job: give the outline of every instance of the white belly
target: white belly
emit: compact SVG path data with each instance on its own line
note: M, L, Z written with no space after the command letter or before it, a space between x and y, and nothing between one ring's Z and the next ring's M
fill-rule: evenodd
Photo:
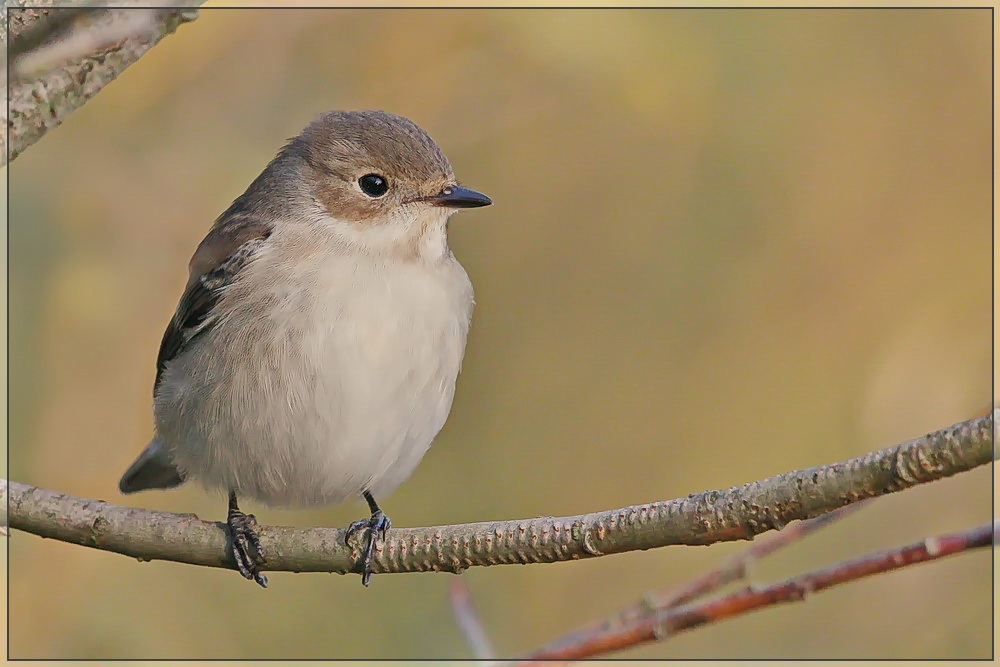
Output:
M228 312L213 325L211 351L202 337L166 368L156 398L157 435L168 445L178 466L206 486L257 499L273 506L304 506L335 503L370 489L376 498L393 490L411 474L444 424L451 407L473 305L471 285L462 267L452 258L437 265L401 261L386 265L334 255L305 269L277 260L256 263L224 295L216 312Z

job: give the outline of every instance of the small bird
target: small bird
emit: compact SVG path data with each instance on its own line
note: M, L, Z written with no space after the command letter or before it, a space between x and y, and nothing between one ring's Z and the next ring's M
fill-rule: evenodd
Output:
M188 283L160 344L154 388L155 436L118 483L122 493L177 487L189 478L227 494L231 556L243 576L267 587L267 579L258 569L266 562L253 515L240 511L238 498L251 498L273 507L303 508L333 504L360 495L368 504L372 516L349 525L347 535L370 530L357 566L367 587L377 533L383 540L391 523L374 498L391 492L412 473L449 416L474 306L472 283L446 241L448 220L456 210L491 205L490 197L458 185L449 161L427 133L408 119L382 111L333 112L322 115L288 143L213 225L190 261Z

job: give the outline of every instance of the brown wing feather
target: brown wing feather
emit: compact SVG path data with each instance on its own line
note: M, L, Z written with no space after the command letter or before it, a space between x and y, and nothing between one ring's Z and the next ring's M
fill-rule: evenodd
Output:
M162 339L157 359L157 372L154 387L154 396L166 364L179 355L194 338L204 332L210 325L208 319L222 289L232 281L239 271L259 249L271 233L273 225L259 218L239 214L222 216L201 243L189 263L189 279L174 316L169 323Z

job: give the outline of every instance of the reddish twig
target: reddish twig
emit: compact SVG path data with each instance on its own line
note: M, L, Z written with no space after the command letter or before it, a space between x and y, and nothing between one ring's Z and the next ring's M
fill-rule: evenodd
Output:
M864 501L812 519L793 523L774 535L756 541L748 548L737 554L726 562L674 590L664 593L649 593L641 600L610 617L584 626L566 635L540 650L542 652L562 646L585 643L590 637L606 635L631 624L660 610L678 606L704 596L734 581L745 578L747 569L751 563L795 542L859 509L871 501Z
M449 595L450 604L458 626L472 651L475 658L479 660L495 660L496 655L488 635L473 602L471 591L463 578L459 576L452 579Z
M830 525L867 505L870 501L864 501L854 505L846 506L825 515L791 524L776 534L756 542L718 567L662 596L649 595L642 606L647 613L651 609L657 609L675 607L702 597L732 582L745 578L748 566L778 550L800 540L818 530Z
M762 588L749 587L718 599L678 607L651 610L648 614L620 628L586 637L575 636L541 649L525 659L524 663L543 660L577 660L595 656L653 641L662 640L675 633L736 616L762 607L803 600L809 595L843 583L941 558L972 549L991 546L1000 523L995 523L960 532L929 538L917 543L867 555L857 559L840 563Z

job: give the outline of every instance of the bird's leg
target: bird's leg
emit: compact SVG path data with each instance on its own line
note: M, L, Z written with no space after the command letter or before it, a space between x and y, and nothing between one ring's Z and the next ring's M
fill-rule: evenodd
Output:
M264 563L265 559L264 552L255 530L257 523L254 514L246 514L239 509L235 492L231 491L229 495L227 524L231 538L231 553L241 574L247 579L256 581L259 585L266 588L268 584L267 578L258 570L258 566Z
M372 576L371 565L377 533L384 542L388 530L391 526L391 521L380 508L372 495L369 491L364 491L363 496L369 506L371 513L371 518L353 522L347 529L345 541L349 542L354 533L360 530L370 529L370 533L357 566L362 576L362 582L364 586L369 586Z

